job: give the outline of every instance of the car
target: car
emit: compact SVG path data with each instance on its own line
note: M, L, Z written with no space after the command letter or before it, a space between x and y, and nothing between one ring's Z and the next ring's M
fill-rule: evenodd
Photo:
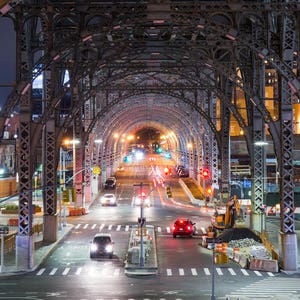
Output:
M100 201L103 206L107 205L111 205L116 206L117 204L117 200L115 194L110 193L106 193L101 196Z
M113 257L114 249L114 242L110 233L97 233L93 238L93 240L89 243L91 243L90 248L90 258L96 258L107 257L111 258Z
M118 172L123 172L125 170L123 166L119 166L117 169Z
M139 196L134 196L133 198L133 202L135 206L141 206L142 202L142 198ZM144 207L150 207L151 205L150 197L148 196L149 197L144 197L143 201Z
M193 222L189 219L183 218L179 218L181 219L177 219L174 223L173 228L172 234L173 232L173 238L175 238L178 236L186 236L193 237L193 236L196 232L196 227L194 222Z
M116 188L116 184L117 182L115 177L110 177L106 179L105 184L105 189L114 189Z

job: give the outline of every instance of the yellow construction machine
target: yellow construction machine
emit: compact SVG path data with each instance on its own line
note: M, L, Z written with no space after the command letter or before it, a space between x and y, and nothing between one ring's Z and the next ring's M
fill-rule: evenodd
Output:
M236 196L234 196L226 203L225 212L223 211L219 212L217 209L211 219L211 222L214 229L219 230L223 230L228 228L239 227L246 227L246 224L244 219L243 212L241 209L240 204Z

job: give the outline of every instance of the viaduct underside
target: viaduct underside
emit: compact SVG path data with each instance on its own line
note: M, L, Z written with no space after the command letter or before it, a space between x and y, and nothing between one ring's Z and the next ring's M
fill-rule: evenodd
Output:
M250 158L252 189L252 221L254 229L259 229L264 201L263 195L266 169L266 151L258 142L272 141L278 165L281 206L281 253L281 264L285 270L297 269L297 244L295 232L293 155L294 143L294 126L293 105L299 101L300 93L299 69L300 3L296 1L178 1L29 1L1 1L1 18L10 18L16 35L16 82L0 113L0 127L3 131L12 112L19 111L19 121L17 142L19 183L19 221L17 242L18 264L26 269L32 267L32 178L37 165L36 155L41 154L43 167L44 239L55 242L57 229L57 173L60 149L65 135L71 134L74 139L79 139L83 146L76 149L75 182L77 202L81 203L84 189L85 201L91 201L92 166L99 165L102 169L113 170L115 162L121 160L122 146L111 137L116 129L121 133L132 132L149 125L162 130L172 129L175 133L169 142L176 158L183 157L196 179L203 167L211 169L212 183L225 203L230 193L230 128L233 119L243 132ZM34 81L43 74L43 86L38 99L34 99ZM272 74L273 81L267 81L267 74ZM192 150L187 148L188 141L193 144ZM94 143L101 137L102 144Z

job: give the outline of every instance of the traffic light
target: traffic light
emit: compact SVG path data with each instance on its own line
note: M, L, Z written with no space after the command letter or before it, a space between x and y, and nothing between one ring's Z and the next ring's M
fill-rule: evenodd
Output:
M205 179L209 179L210 177L210 173L209 169L205 168L204 168L202 172L203 178Z
M144 193L143 191L139 193L139 195L141 199L145 198L146 195L145 192Z
M69 198L69 189L65 189L67 190L63 190L62 193L63 197L62 201L65 202L69 202L70 201Z
M168 167L165 167L164 170L165 175L168 176L170 171Z
M207 196L211 196L213 193L213 188L210 186L206 188L206 194Z

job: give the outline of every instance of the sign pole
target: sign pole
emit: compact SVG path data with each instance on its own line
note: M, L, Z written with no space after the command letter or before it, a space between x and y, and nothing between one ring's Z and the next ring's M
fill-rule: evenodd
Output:
M5 234L1 233L1 268L0 273L1 273L5 272L4 257L4 235Z

